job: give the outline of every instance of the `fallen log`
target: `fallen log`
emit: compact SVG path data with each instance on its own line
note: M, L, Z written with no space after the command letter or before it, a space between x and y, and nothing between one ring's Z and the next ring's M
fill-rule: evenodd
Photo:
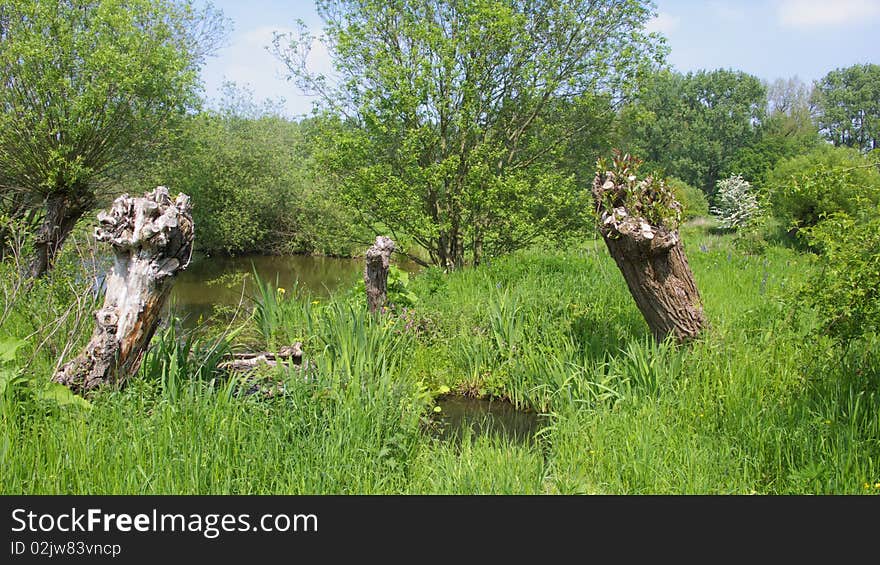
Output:
M302 345L299 341L290 346L282 347L277 353L269 352L230 353L223 356L221 361L217 366L218 369L229 371L249 371L262 366L273 367L280 365L292 365L301 366L303 354Z
M122 385L126 378L138 370L147 347L159 324L176 274L188 266L191 259L194 234L190 198L181 192L172 202L167 188L161 186L139 198L124 194L116 199L109 210L98 213L99 226L95 231L96 240L111 244L114 255L114 265L107 275L104 305L96 313L96 324L92 337L80 355L63 365L53 376L54 381L65 385L77 392L87 392L105 384Z

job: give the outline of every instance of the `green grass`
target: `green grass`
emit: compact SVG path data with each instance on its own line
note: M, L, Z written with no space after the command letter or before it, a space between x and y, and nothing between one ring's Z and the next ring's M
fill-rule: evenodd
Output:
M87 317L60 319L75 299L63 271L19 299L0 331L0 341L31 336L4 370L20 379L5 389L0 402L0 492L9 493L749 493L877 494L880 476L880 341L870 337L844 348L815 335L816 315L793 302L793 292L809 276L810 262L793 250L771 246L763 256L743 255L732 246L731 239L692 228L684 232L686 252L704 300L710 328L699 342L684 348L653 341L603 243L591 241L576 249L526 251L447 276L432 270L411 279L408 289L418 297L416 307L371 318L358 292L317 302L291 291L280 295L271 283L258 287L254 317L235 335L175 335L171 328L158 334L139 374L121 391L102 391L87 408L55 402L37 394L63 351L69 357L88 337ZM447 391L508 399L522 409L542 413L543 430L535 442L519 443L499 437L466 435L461 441L440 441L425 431L435 395ZM252 384L227 379L215 370L220 353L239 344L272 348L302 340L310 369L263 374L267 387L283 382L283 392L270 397L246 393Z

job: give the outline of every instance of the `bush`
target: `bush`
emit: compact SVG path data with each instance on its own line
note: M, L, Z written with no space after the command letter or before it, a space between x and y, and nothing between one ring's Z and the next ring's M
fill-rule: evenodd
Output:
M224 110L202 112L188 121L173 152L157 165L157 182L192 196L194 220L197 226L196 246L202 252L231 254L262 253L313 253L350 256L355 238L353 212L342 203L335 190L313 163L312 150L315 136L320 135L320 124L312 122L294 122L277 113L270 105L257 106L245 95L233 90Z
M748 226L759 216L761 208L758 203L757 195L751 185L738 174L718 182L715 198L717 206L712 208L712 213L719 217L722 228L737 229Z
M709 215L709 203L703 191L690 185L684 181L674 177L671 177L666 180L666 184L672 188L676 199L680 204L682 208L682 219L686 221L692 219L699 217L704 217Z
M815 226L825 217L837 213L843 213L854 218L864 217L864 210L872 210L880 201L880 171L871 164L877 161L876 157L862 156L857 150L825 146L807 154L780 162L768 176L766 189L772 212L793 236L805 228Z
M807 240L822 252L817 258L820 267L809 280L801 293L809 306L815 307L822 317L822 330L839 339L846 341L877 331L880 323L880 249L880 205L872 210L872 217L865 221L859 221L844 213L836 213L813 227L804 230Z

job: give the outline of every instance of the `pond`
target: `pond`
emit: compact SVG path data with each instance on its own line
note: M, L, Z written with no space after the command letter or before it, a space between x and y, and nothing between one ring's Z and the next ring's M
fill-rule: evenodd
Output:
M509 402L501 400L476 398L456 395L450 395L436 401L441 411L434 416L436 438L447 440L460 441L465 433L469 433L474 437L489 435L503 438L518 443L533 444L540 429L547 422L542 422L538 414L518 410Z
M335 292L343 290L356 283L362 275L364 264L362 259L299 255L285 256L250 255L237 257L215 256L196 256L185 271L179 274L171 292L172 310L182 320L184 327L192 327L216 312L218 306L234 308L240 303L247 309L253 304L248 298L253 295L250 276L255 270L262 279L280 287L290 290L296 286L314 296L326 297ZM418 265L410 261L401 261L395 258L393 263L407 272L418 271Z

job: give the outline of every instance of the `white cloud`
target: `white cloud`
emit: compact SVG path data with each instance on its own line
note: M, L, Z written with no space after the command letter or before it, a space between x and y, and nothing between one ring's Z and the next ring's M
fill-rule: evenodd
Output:
M666 35L677 29L680 23L680 17L669 14L670 13L660 12L657 16L648 21L646 25L646 30L650 32L657 32Z
M311 72L319 72L325 74L331 73L332 69L332 64L329 51L325 43L316 38L312 43L307 62L307 66Z
M777 15L781 24L786 27L801 28L813 28L817 27L858 23L875 18L880 14L880 0L781 0L777 6Z

